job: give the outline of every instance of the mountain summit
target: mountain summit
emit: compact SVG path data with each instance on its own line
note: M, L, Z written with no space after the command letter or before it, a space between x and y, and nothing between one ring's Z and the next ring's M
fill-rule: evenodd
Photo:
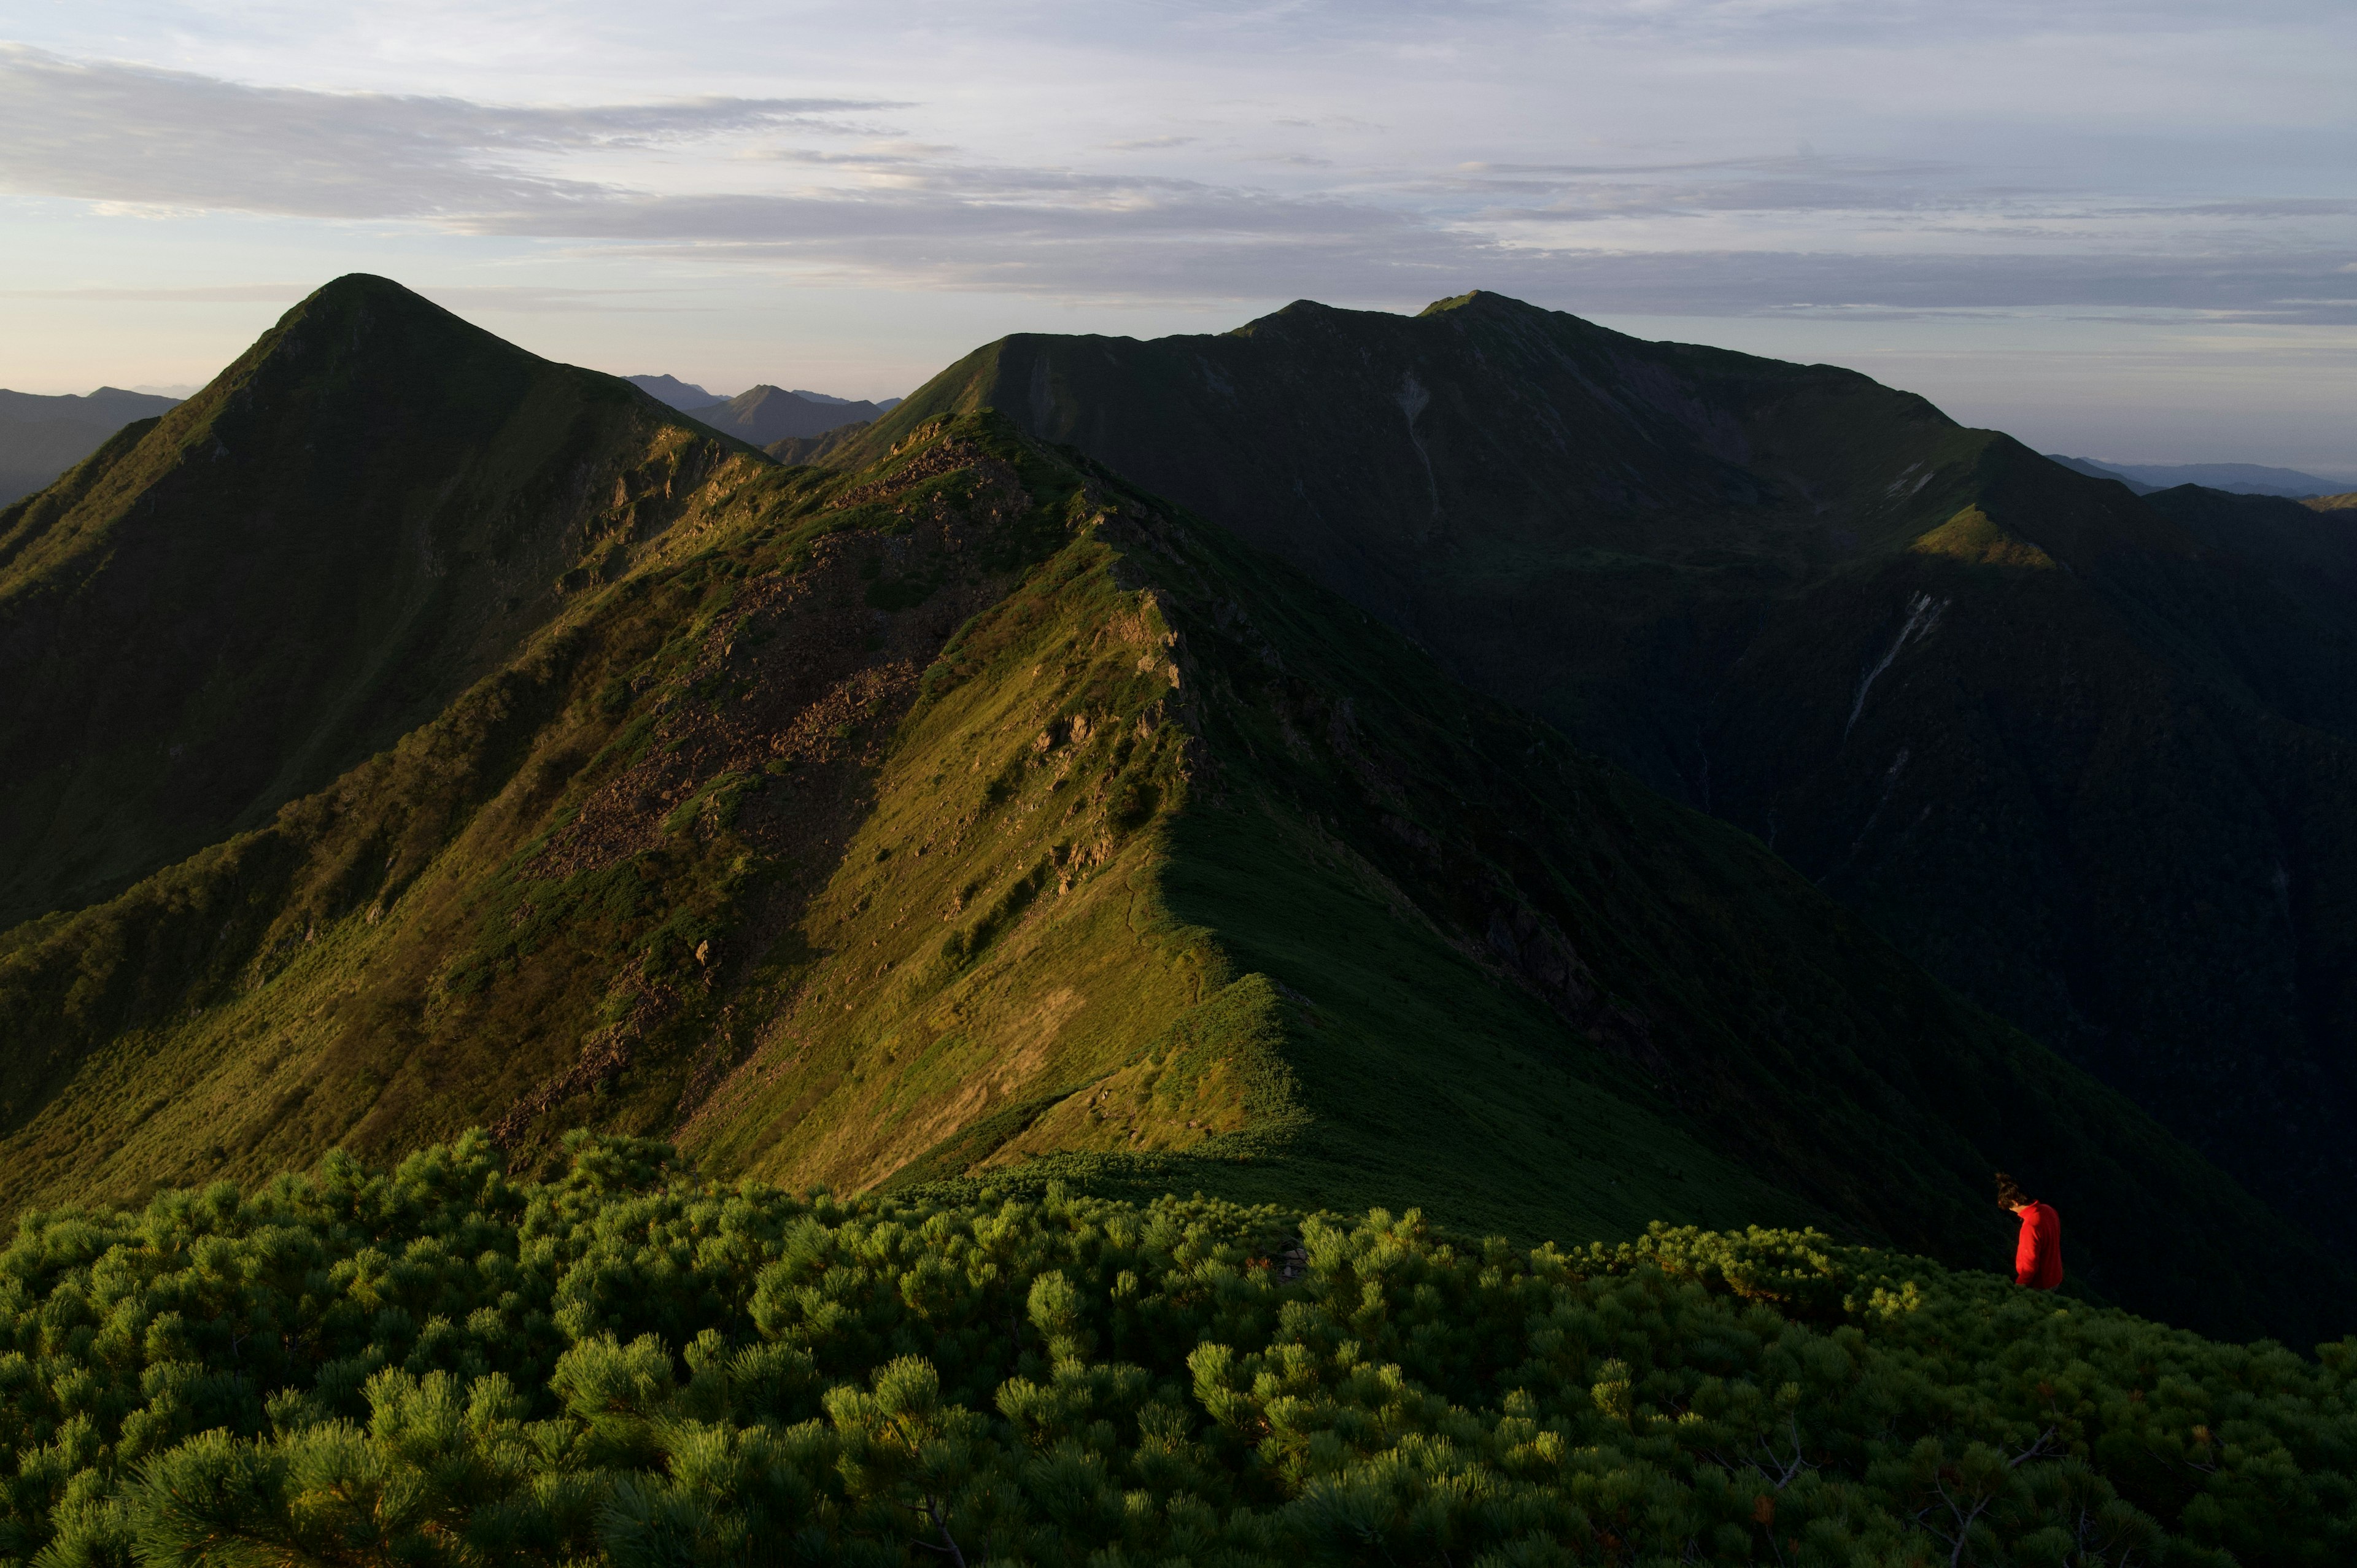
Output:
M502 665L558 609L570 587L619 571L697 483L750 453L609 378L535 359L381 277L340 278L303 302L206 389L161 417L132 424L48 489L0 511L0 656L10 693L0 725L0 919L10 922L86 903L269 816L435 715L470 683Z

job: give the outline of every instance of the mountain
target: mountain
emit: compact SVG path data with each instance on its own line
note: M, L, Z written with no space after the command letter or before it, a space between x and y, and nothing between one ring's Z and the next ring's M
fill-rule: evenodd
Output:
M194 556L261 560L333 532L351 566L202 599L216 621L278 625L300 593L361 579L360 546L434 541L456 604L499 604L527 578L466 540L490 494L514 542L553 539L580 552L528 626L447 641L431 713L394 740L107 899L0 934L0 1200L93 1202L305 1165L333 1146L385 1156L488 1124L517 1171L557 1169L568 1127L673 1136L711 1173L850 1189L990 1179L1355 1208L1381 1202L1527 1239L1627 1238L1649 1222L1817 1223L1969 1265L2003 1261L2011 1222L1987 1200L1990 1167L2012 1169L2072 1215L2074 1278L2098 1295L2216 1331L2312 1339L2346 1326L2351 1273L2122 1098L1933 981L1747 833L1652 792L1520 709L1467 691L1414 643L1279 561L988 410L915 420L858 466L782 467L679 425L622 382L532 360L377 280L345 280L317 295L164 426L180 478L115 524L104 571L148 582ZM59 767L89 765L124 743L62 720L118 671L183 661L194 607L173 603L72 646L91 683L31 686ZM505 375L576 444L544 471L476 406ZM306 496L308 523L251 544L258 475ZM155 429L12 520L49 515L158 439ZM253 750L327 758L305 733L251 726ZM375 498L394 462L428 524ZM0 677L64 662L13 639ZM111 844L102 821L59 835Z
M2296 469L2274 469L2255 462L2096 462L2091 457L2064 457L2059 453L2046 453L2046 460L2096 478L2115 478L2140 496L2181 486L2200 486L2207 490L2225 490L2226 495L2279 495L2289 499L2304 499L2311 495L2328 495L2349 482L2342 478L2320 478Z
M0 506L45 487L91 453L110 436L131 422L162 414L179 400L103 387L87 395L46 396L0 390Z
M832 454L858 441L869 428L873 421L862 421L837 426L815 436L790 436L765 444L761 450L774 460L789 466L822 463Z
M1458 679L1549 721L1664 792L1743 826L1941 978L2118 1087L2287 1212L2357 1258L2357 707L2346 630L2284 566L2300 550L2344 561L2351 540L2330 518L2287 505L2270 525L2299 535L2259 547L2179 517L1853 372L1631 338L1491 294L1469 294L1411 318L1299 303L1229 334L1151 340L1021 334L977 350L823 461L856 467L944 413L993 408L1274 553L1424 645Z
M128 425L48 489L0 510L0 664L10 696L0 721L0 922L80 907L251 827L436 716L462 691L505 662L581 588L622 570L704 484L758 457L612 379L538 360L382 280L352 276L307 299L202 392L160 417Z
M2335 495L2309 497L2301 503L2313 510L2327 511L2357 510L2357 490Z
M792 389L791 395L814 403L834 405L854 405L856 401L803 389ZM901 399L896 397L874 401L871 406L879 411L886 411L898 405Z
M2231 493L2300 499L2335 492L2347 481L2326 479L2293 469L2249 464L2144 465L2099 463L2088 458L2069 458L2049 454L2050 459L2083 473L2120 479L2137 493L2190 484Z
M871 421L885 411L877 404L837 399L817 401L771 386L762 384L713 406L690 411L705 424L759 446L786 439L813 437L847 424Z
M2120 465L2121 470L2135 478L2162 489L2189 484L2228 492L2300 499L2342 491L2349 480L2325 478L2290 468L2248 464L2196 464L2192 465Z
M2137 495L2147 495L2166 486L2143 481L2119 467L2104 465L2089 458L2068 456L2058 454L2047 454L2049 460L2073 471L2092 477L2116 480Z
M671 408L685 411L710 407L726 400L695 384L683 382L667 374L656 375L640 374L621 378Z
M715 394L695 384L684 382L667 375L633 375L623 379L673 408L701 414L724 405L747 404L746 408L720 416L726 420L765 405L766 399L756 394L854 411L835 424L872 418L876 413L895 407L901 400L896 397L867 403L802 389L782 392L774 387L758 386L732 400ZM791 403L781 403L768 410L767 419L789 423L793 427L757 440L758 445L790 435L817 435L834 425L810 423L823 416L793 408Z

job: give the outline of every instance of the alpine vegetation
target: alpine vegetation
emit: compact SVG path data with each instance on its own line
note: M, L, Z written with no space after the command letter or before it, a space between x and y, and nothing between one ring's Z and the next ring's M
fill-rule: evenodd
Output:
M0 1495L0 1561L14 1563L2328 1563L2357 1552L2357 1338L2307 1361L2276 1346L2236 1347L1803 1231L1666 1230L1573 1251L1450 1238L1413 1212L1349 1218L1170 1196L1135 1205L1029 1186L846 1199L698 1179L664 1144L574 1133L562 1177L518 1184L479 1133L374 1172L339 1155L316 1176L159 1195L141 1209L28 1213L0 1261L0 1428L14 1460Z

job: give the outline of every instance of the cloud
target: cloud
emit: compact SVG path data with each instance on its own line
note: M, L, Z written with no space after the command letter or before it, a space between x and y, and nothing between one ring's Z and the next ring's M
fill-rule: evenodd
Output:
M2332 297L2339 253L2200 258L2152 255L1958 255L1866 256L1752 252L1638 255L1553 252L1525 275L1529 285L1544 283L1549 302L1576 298L1597 313L1676 316L1927 316L1945 313L2164 312L2223 322L2313 326L2357 326L2357 301Z
M260 283L222 285L127 287L98 286L0 290L0 297L61 300L75 299L139 303L292 303L307 295L316 285Z
M146 66L69 59L19 45L0 45L0 187L17 192L190 209L226 209L335 219L434 219L486 210L594 201L608 187L525 166L531 159L595 150L636 149L756 131L846 131L842 115L898 106L879 100L705 98L655 103L559 107L503 106L452 98L256 87Z
M0 48L0 188L106 203L426 225L443 233L533 241L866 284L1125 299L1257 300L1297 295L1404 304L1488 286L1589 313L1706 316L2005 311L2173 311L2215 320L2350 325L2344 244L2328 253L2310 230L2250 242L2190 244L2169 224L2313 224L2344 219L2357 205L2337 198L2140 201L1996 183L1956 163L1921 157L1797 155L1603 160L1465 160L1321 175L1323 157L1286 155L1302 188L1278 190L1229 182L1210 161L1194 177L994 160L866 121L922 105L875 97L705 97L572 107L245 85L199 74ZM597 289L468 292L483 309L679 308ZM221 290L124 291L117 297L278 299L301 292L256 284ZM1170 134L1109 144L1124 151L1191 145Z
M421 285L417 291L453 312L487 314L569 314L590 310L600 314L707 312L723 308L716 305L655 301L688 291L655 288L587 288L515 285Z

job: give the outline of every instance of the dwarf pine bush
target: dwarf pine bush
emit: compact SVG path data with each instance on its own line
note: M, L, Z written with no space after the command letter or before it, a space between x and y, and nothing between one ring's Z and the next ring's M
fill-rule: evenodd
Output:
M1039 1192L850 1200L698 1183L659 1144L578 1138L569 1176L545 1187L511 1182L490 1142L474 1133L380 1174L332 1155L316 1176L161 1195L138 1212L27 1214L0 1261L0 1563L334 1564L1236 1563L2328 1564L2357 1561L2357 1340L2305 1359L2274 1344L2231 1345L1805 1233L1660 1230L1627 1246L1527 1251L1431 1234L1415 1213L1344 1220L1169 1197L1141 1206Z

